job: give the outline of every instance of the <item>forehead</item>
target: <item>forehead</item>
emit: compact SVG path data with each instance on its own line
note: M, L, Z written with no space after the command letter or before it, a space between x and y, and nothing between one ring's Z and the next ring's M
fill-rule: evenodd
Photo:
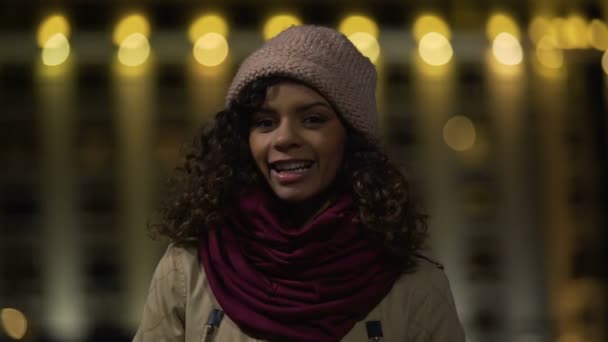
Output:
M314 89L303 84L291 82L282 82L272 85L267 88L263 107L277 107L293 105L300 105L315 102L319 102L325 104L331 109L329 102L318 92Z

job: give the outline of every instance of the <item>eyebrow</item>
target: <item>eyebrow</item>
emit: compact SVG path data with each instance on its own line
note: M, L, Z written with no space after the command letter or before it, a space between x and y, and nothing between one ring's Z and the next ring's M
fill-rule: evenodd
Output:
M332 110L332 109L327 103L320 101L314 101L316 102L307 103L300 105L298 105L294 110L298 113L304 112L312 108L318 106L322 106L330 110ZM276 113L276 110L269 108L268 108L260 107L257 112L261 113L270 114Z

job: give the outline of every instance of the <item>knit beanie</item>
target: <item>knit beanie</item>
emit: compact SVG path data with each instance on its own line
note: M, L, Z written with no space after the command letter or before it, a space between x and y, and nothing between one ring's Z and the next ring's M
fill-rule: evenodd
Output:
M225 105L229 108L240 93L249 83L257 79L269 76L282 76L298 80L318 91L331 103L345 121L365 135L369 141L377 146L381 145L381 137L378 124L379 116L377 111L375 94L377 78L376 69L367 57L363 56L347 37L341 33L330 28L311 25L290 26L246 58L240 66L228 90Z

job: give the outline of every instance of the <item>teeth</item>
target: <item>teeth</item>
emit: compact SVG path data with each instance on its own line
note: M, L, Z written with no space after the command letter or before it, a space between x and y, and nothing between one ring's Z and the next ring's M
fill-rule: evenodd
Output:
M313 162L289 162L287 163L275 164L274 167L279 171L288 171L286 170L295 171L302 171L308 169L312 163Z

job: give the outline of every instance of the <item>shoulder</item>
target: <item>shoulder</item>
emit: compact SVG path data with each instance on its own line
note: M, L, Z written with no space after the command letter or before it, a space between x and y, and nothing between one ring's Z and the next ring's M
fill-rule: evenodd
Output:
M178 245L171 243L167 248L157 267L167 270L167 272L171 271L175 272L174 277L182 278L184 289L186 288L186 284L187 278L191 275L193 271L198 269L198 254L196 246L192 245Z
M453 341L462 341L464 334L458 316L448 278L445 273L443 265L427 254L420 254L416 256L417 264L411 271L402 275L397 281L389 294L389 305L391 313L396 313L407 319L408 331L408 336L416 341L424 336L429 337L437 341L448 341L452 335Z
M171 286L175 292L185 297L186 289L186 278L187 266L190 258L188 249L183 247L179 247L172 243L168 247L158 263L156 270L153 277L153 283L160 283L171 284Z
M415 256L417 263L415 267L409 272L404 274L399 281L411 291L417 295L413 298L423 301L425 297L430 295L437 296L447 302L451 302L451 291L449 281L444 271L445 271L443 264L433 257L428 254L419 253Z
M401 306L400 310L405 310L409 311L431 301L438 303L444 302L449 303L451 300L451 292L449 282L444 270L443 265L435 259L425 254L419 254L415 256L416 266L404 273L395 283L392 289L388 295L393 306L394 305Z

